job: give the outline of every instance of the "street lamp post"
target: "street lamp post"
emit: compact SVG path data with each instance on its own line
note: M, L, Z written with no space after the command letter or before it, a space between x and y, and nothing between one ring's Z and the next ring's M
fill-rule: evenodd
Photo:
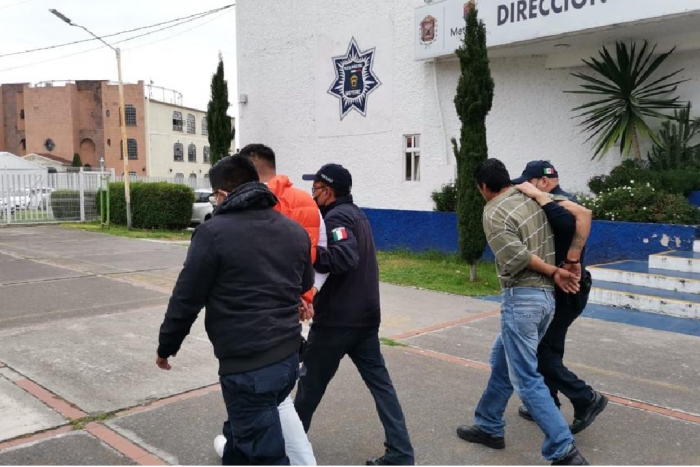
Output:
M120 48L116 48L111 45L98 36L93 33L85 27L74 23L68 18L55 9L50 9L49 11L63 21L72 26L81 28L113 50L116 54L118 73L118 78L119 100L120 110L121 144L123 160L125 195L126 210L127 228L130 229L132 225L130 194L130 176L128 158L128 151L126 127L125 116L125 108L123 87L121 63L121 53Z

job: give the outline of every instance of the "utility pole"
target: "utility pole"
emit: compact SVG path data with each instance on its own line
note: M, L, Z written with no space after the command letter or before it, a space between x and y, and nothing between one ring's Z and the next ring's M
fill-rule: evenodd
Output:
M127 228L131 230L132 224L130 194L130 175L128 157L128 149L126 128L125 115L125 109L121 62L121 53L120 49L114 47L92 32L85 27L72 22L70 19L55 9L50 9L49 11L63 21L72 26L81 28L100 41L115 52L117 61L118 73L119 104L120 108L121 145L123 158L124 181L126 210Z

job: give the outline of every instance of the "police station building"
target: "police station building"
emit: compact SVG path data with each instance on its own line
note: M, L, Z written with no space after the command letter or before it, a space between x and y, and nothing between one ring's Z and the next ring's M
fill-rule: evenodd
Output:
M237 0L238 146L258 142L271 146L278 155L278 171L289 175L298 186L311 188L309 182L301 182L301 174L313 172L326 162L340 162L353 173L355 201L364 207L416 210L432 210L431 192L455 178L456 165L449 139L459 137L460 125L453 102L461 69L453 51L460 45L465 27L464 16L475 0ZM694 102L697 116L700 111L700 0L479 0L476 4L487 28L490 59L495 86L494 104L487 123L489 155L503 160L513 175L519 173L530 159L549 159L561 173L562 185L570 191L587 191L587 181L594 175L607 173L621 161L617 150L612 151L602 160L590 161L593 151L570 109L589 101L591 97L563 92L578 89L580 82L570 74L582 70L581 60L596 55L603 45L612 45L617 41L648 41L660 51L677 50L658 73L684 68L682 76L691 80L679 87L680 98Z

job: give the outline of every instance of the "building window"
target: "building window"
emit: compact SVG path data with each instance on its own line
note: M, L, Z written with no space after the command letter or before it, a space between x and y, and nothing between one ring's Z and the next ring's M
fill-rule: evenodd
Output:
M183 119L182 114L183 113L177 111L173 112L173 130L182 132L183 130Z
M184 180L184 174L180 173L176 173L175 176L175 181L178 183L182 183Z
M175 143L174 146L174 161L179 162L185 161L184 160L184 149L183 144L179 143Z
M24 109L21 109L20 112L20 119L23 120L25 119L25 113Z
M106 117L110 117L110 110L106 110Z
M127 139L127 144L128 160L138 160L137 142L135 139ZM120 142L120 158L123 159L123 139L121 144Z
M208 126L206 116L204 117L202 117L201 121L202 135L208 135Z
M26 151L26 139L21 139L20 142L20 148L22 151Z
M196 119L194 115L190 114L188 114L187 119L187 133L190 134L196 134Z
M196 147L193 143L188 146L188 162L196 162Z
M420 135L408 135L404 137L404 147L405 181L420 181Z
M125 114L126 126L137 126L136 109L133 105L127 104L125 106Z
M54 150L55 146L55 144L52 139L49 138L45 140L44 147L50 152L52 152Z
M203 151L203 162L206 163L210 163L210 147L206 146L204 146Z
M132 178L133 179L137 177L137 173L133 171L131 171L129 172L130 178Z
M189 176L189 177L191 180L195 180L197 179L197 175L195 173L191 173Z

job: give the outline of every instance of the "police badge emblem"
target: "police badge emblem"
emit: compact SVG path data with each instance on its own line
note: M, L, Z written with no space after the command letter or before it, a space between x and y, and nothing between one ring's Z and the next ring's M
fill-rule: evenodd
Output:
M332 58L334 64L336 77L328 92L339 99L341 121L353 109L362 115L366 117L368 97L377 87L381 86L381 82L373 71L375 48L363 51L360 50L353 36L345 55Z

